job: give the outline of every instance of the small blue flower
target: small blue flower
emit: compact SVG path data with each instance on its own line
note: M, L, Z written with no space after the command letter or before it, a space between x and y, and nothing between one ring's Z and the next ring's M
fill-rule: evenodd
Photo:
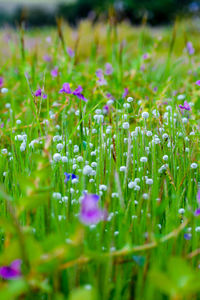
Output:
M75 174L66 173L65 171L64 176L65 174L65 178L64 182L67 183L71 178L71 180L75 179L79 179L78 178Z

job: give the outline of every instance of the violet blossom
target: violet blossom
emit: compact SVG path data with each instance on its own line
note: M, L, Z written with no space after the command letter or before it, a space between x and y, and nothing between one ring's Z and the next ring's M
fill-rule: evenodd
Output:
M46 95L43 91L42 93L42 89L40 88L36 90L34 94L36 98L37 97L41 97L41 95L43 99L46 99L47 97L47 93Z
M76 88L73 92L71 89L69 83L64 83L63 86L63 88L58 92L63 93L72 94L76 96L81 100L82 100L86 102L88 101L84 96L82 93L82 90L83 92L82 86L79 85L78 88Z
M72 58L74 57L75 53L72 49L68 47L67 50L68 55Z
M51 70L51 76L53 77L57 77L58 75L58 67L55 67L55 68Z
M189 55L193 55L195 51L191 42L187 42L186 47L187 50Z
M105 66L105 74L107 75L111 75L113 72L113 68L111 64L110 63L106 63Z
M46 54L46 55L43 56L43 60L47 62L51 62L51 60L52 60L50 56Z
M128 88L124 88L124 92L122 96L122 98L124 98L128 95L129 91Z
M96 224L102 220L105 220L107 216L107 212L104 210L100 209L98 205L99 197L98 195L92 194L85 194L85 195L81 202L81 208L79 217L81 222L85 224L86 225Z
M178 106L182 109L180 110L185 110L190 111L191 109L190 105L186 102L188 101L184 101L184 105L180 105Z
M0 267L0 277L4 278L2 279L8 279L6 280L12 279L16 279L20 277L21 277L21 264L23 262L19 259L14 260L9 266L4 266Z
M4 81L3 77L0 77L0 88L2 88Z

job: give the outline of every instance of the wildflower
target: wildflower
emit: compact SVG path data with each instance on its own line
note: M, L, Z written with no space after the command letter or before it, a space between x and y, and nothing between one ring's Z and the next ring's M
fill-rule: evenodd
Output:
M192 169L196 169L197 168L197 164L196 163L192 163L191 166Z
M113 72L113 68L111 64L110 63L106 63L105 66L105 74L107 75L111 75Z
M127 100L128 104L129 103L133 101L133 98L132 97L128 97Z
M50 56L46 54L46 55L43 56L43 60L47 62L51 62L51 60L52 60Z
M181 105L178 106L183 110L186 110L190 111L191 109L190 105L186 102L188 101L184 101L184 105L183 106Z
M190 233L186 233L185 232L184 237L186 240L190 240L192 238L192 234Z
M147 53L146 53L142 56L143 60L145 60L149 58L149 54Z
M56 162L60 161L62 158L60 154L59 153L55 153L53 156L53 160Z
M191 42L187 42L186 47L187 50L189 55L193 55L195 51Z
M63 88L58 92L63 93L72 94L78 97L79 99L84 101L87 102L87 99L83 96L82 92L83 90L81 86L79 84L78 88L73 91L71 91L69 83L64 83L63 86Z
M1 93L5 94L6 93L8 92L8 89L6 88L1 88Z
M0 88L4 87L3 86L4 81L3 77L0 77Z
M93 170L92 169L89 165L86 165L83 169L83 174L86 175L90 175L91 174Z
M122 98L124 98L128 95L129 91L128 88L124 88L124 92L122 96Z
M200 86L200 80L197 80L196 83L196 85Z
M143 112L142 114L142 118L145 119L147 119L149 117L149 113L147 112Z
M34 94L36 97L40 97L42 95L42 91L40 87L39 89L36 90Z
M105 105L103 108L103 112L104 114L108 114L109 112L109 105Z
M68 55L72 58L73 56L74 58L75 53L72 49L68 47L67 50Z
M4 278L2 279L10 280L19 278L21 275L21 265L22 261L20 259L16 259L18 260L14 260L9 266L4 266L0 267L0 277Z
M99 221L104 220L106 219L107 215L106 211L99 208L98 205L99 196L94 194L86 194L82 200L81 203L81 208L79 217L81 222L85 224L86 225L97 224Z
M164 155L163 158L164 161L167 161L168 159L168 155Z
M78 178L75 174L71 173L73 174L67 173L66 172L64 173L65 177L64 183L67 183L71 178L71 180L78 179Z
M64 82L63 87L59 92L60 93L64 93L71 94L72 92L70 88L70 87L69 83L65 83Z
M55 68L51 70L51 73L52 77L57 77L58 75L58 67L55 67Z
M124 122L122 125L123 129L129 129L129 123L128 122Z

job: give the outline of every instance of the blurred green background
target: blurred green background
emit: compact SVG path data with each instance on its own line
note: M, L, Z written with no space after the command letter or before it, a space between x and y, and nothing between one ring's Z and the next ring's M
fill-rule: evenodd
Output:
M45 26L54 25L56 22L56 17L61 16L72 25L76 25L82 18L90 18L92 21L103 20L113 16L115 20L119 21L127 19L134 24L140 24L145 17L149 24L154 25L166 24L172 22L177 15L181 16L190 15L197 17L199 14L200 0L195 1L189 0L45 0L9 0L11 1L1 0L0 3L0 25L8 24L15 25L22 20L26 21L27 26Z

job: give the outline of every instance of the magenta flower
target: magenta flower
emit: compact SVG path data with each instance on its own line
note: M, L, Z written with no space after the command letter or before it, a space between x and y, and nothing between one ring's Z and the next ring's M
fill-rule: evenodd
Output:
M20 277L21 275L21 265L22 261L20 259L16 259L18 260L14 260L9 266L4 266L0 267L0 277L4 278L2 279L8 279L6 280L12 279L16 279Z
M195 216L199 216L200 214L200 208L197 208L194 213Z
M184 101L184 105L179 105L179 107L183 110L185 110L190 111L191 109L190 105L186 102L188 101Z
M111 64L110 63L106 63L105 66L105 74L107 75L111 75L113 72L113 68Z
M58 75L58 67L55 67L55 68L51 70L51 73L52 77L57 77Z
M86 225L96 224L102 220L105 220L107 216L107 212L106 211L99 208L98 204L99 196L94 194L86 194L82 200L81 205L80 216L79 214L80 221Z
M68 55L72 58L73 56L74 58L75 53L72 49L68 47L67 50Z
M122 98L124 98L128 95L129 91L128 88L124 88L124 92L122 96Z
M103 112L104 114L108 114L109 112L109 107L110 106L106 105L103 107Z
M103 74L103 70L102 69L98 69L96 72L96 76L100 79L104 76Z
M196 85L200 86L200 80L197 80L196 83Z
M103 70L102 69L98 69L96 72L96 77L97 75L98 79L97 81L100 86L107 85L107 81L106 80L104 77Z
M187 42L186 46L187 52L188 50L189 55L193 55L195 51L191 42Z
M46 94L43 92L42 92L41 88L40 88L36 90L34 94L36 98L37 97L41 97L41 95L43 99L46 99L47 98L47 94Z
M34 94L36 97L41 97L42 93L42 92L41 88L40 88L36 90Z
M69 83L65 83L64 82L63 87L59 92L60 93L64 93L71 94L72 92L70 88L70 87Z
M85 102L89 101L83 96L82 92L83 90L81 86L77 86L79 87L73 91L71 91L69 83L64 83L63 86L63 88L58 92L63 93L72 94L76 96L81 100L85 101Z
M51 62L51 60L52 60L50 56L46 54L46 55L43 56L43 60L47 62Z
M3 77L0 77L0 88L2 88L4 81Z
M144 59L142 60L145 60L149 58L149 54L147 53L145 53L142 58Z

